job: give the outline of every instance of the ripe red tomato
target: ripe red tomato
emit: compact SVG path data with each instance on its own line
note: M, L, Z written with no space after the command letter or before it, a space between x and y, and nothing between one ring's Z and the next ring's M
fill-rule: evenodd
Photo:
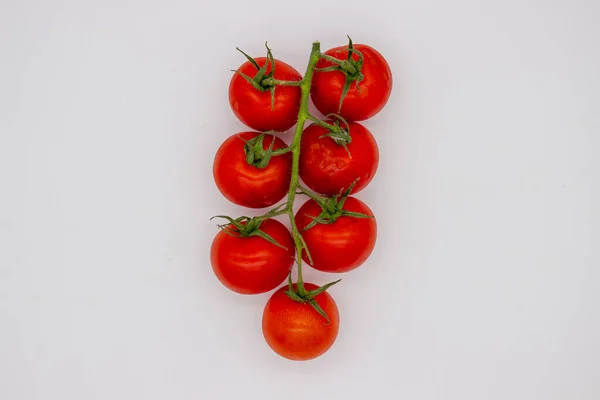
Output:
M313 124L305 129L301 141L299 172L300 176L307 186L319 193L330 195L338 194L360 178L354 187L352 193L360 192L371 181L375 174L379 163L379 153L377 144L371 132L359 123L349 122L349 132L352 139L351 143L347 144L347 150L330 137L321 137L330 132L325 128Z
M234 113L240 121L253 129L264 132L269 130L284 131L292 127L296 122L300 104L301 92L300 88L296 86L277 86L275 90L275 98L273 108L270 90L262 92L253 87L243 76L235 73L230 81L229 92L229 102ZM274 78L279 80L298 81L302 80L302 75L291 66L275 58L275 67ZM238 71L247 75L252 78L256 75L257 69L248 61L239 67ZM266 62L266 57L258 57L254 59L261 68ZM269 62L266 73L270 72L272 67Z
M269 235L285 249L274 244L259 236L250 236L246 237L232 236L221 230L214 238L211 248L211 262L213 270L220 282L231 290L241 294L257 294L269 291L280 285L287 277L294 261L294 244L290 232L282 223L273 219L268 219L261 222L260 229Z
M339 114L348 120L357 121L365 120L372 117L380 111L388 101L392 87L392 75L388 63L382 55L371 47L366 45L357 44L352 47L361 52L364 58L362 68L363 80L358 83L359 91L356 87L356 81L352 83L345 97ZM338 113L340 99L346 79L344 74L340 71L323 72L315 71L312 82L311 95L314 104L319 111L325 115L332 113ZM342 46L327 50L325 54L345 61L348 55L347 46ZM329 61L322 59L317 64L318 69L334 65ZM352 56L354 60L359 60L359 56L355 52Z
M341 216L331 224L318 224L304 231L302 230L314 220L310 217L316 217L323 211L318 203L310 199L299 209L295 216L295 220L298 228L302 234L312 258L312 267L320 271L341 273L355 269L365 262L371 253L375 245L377 233L377 226L375 218L359 218L347 216ZM372 216L372 212L366 204L356 198L348 197L344 203L343 210L360 213ZM303 256L304 261L310 264L307 256L304 251Z
M308 360L313 359L323 354L333 345L339 330L339 313L335 302L331 296L325 291L314 298L330 319L329 325L326 319L315 311L309 304L297 302L289 298L285 293L289 286L284 286L275 292L268 301L264 310L262 322L263 334L268 345L279 355L291 360ZM310 283L305 283L305 289L310 290L318 289L318 286Z
M273 205L286 195L289 188L291 176L292 154L288 153L272 157L265 168L259 168L247 163L244 147L244 140L250 140L260 134L256 132L242 132L228 138L219 148L214 159L213 170L214 179L219 190L227 199L238 205L251 208L263 208ZM280 138L265 134L263 148L267 149L273 140L275 140L274 149L279 149L286 146L285 142Z

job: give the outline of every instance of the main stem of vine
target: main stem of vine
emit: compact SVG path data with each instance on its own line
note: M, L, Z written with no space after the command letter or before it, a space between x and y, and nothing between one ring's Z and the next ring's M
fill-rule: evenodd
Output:
M296 129L291 147L292 157L292 163L291 180L288 194L287 203L285 210L290 219L293 239L296 249L297 271L297 281L296 286L299 296L302 297L307 294L304 284L302 273L302 254L303 248L301 235L295 222L293 208L299 177L299 166L300 144L305 122L310 116L308 108L308 103L312 79L316 64L319 60L321 55L319 42L314 42L311 51L307 68L303 78L299 86L301 90L301 100L298 115Z

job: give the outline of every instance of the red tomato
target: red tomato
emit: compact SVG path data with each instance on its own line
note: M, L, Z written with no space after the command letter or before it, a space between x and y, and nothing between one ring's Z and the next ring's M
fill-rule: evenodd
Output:
M339 328L339 313L335 302L331 296L325 291L314 298L330 319L330 323L307 303L299 303L289 298L285 293L289 286L284 286L275 292L268 301L264 310L262 322L263 334L268 345L279 355L291 360L308 360L313 359L325 353L333 344L337 336ZM314 290L319 286L309 283L303 284L307 290Z
M296 122L300 104L301 90L298 86L276 86L275 91L275 99L273 109L270 89L262 92L253 87L245 78L235 73L230 81L229 92L229 102L234 113L240 121L253 129L260 131L284 131L292 127ZM275 69L274 78L280 80L298 81L302 80L301 74L291 66L279 60L275 60ZM237 70L253 78L256 74L257 70L248 60ZM258 57L254 59L261 68L266 61L266 57ZM266 73L271 72L271 66L269 62Z
M348 120L357 121L365 120L372 117L380 111L388 101L392 87L392 75L388 63L381 54L374 49L366 45L357 44L352 47L361 52L364 58L362 68L363 80L358 83L359 91L356 87L356 81L352 83L345 97L339 114ZM325 115L332 113L338 113L340 99L346 79L344 74L339 71L321 72L315 71L312 82L311 95L314 104L319 111ZM325 54L345 61L348 55L347 46L342 46L327 50ZM334 65L329 61L322 59L317 64L318 69ZM354 52L353 59L358 60L359 56Z
M319 193L330 195L338 194L360 178L354 187L352 193L359 192L371 181L375 174L379 163L379 153L377 144L373 136L368 129L358 123L349 122L349 132L352 139L351 143L347 144L347 151L342 144L338 144L330 137L320 137L330 132L328 130L315 124L311 125L304 130L301 143L299 170L300 176L307 186Z
M220 282L231 290L241 294L257 294L266 292L276 288L286 279L293 264L295 250L291 234L283 224L273 219L267 219L261 223L260 229L269 235L278 243L286 249L280 247L259 236L250 236L246 237L232 236L221 230L214 238L211 249L211 262L213 270Z
M318 224L304 231L303 230L322 210L318 203L310 199L299 209L295 216L295 220L298 228L302 234L312 258L312 267L318 270L326 272L347 272L356 268L363 264L372 252L376 241L377 229L375 218L359 218L347 216L341 216L331 224ZM343 210L361 213L372 216L372 212L366 204L356 198L348 197L344 203ZM307 255L303 253L303 260L310 264Z
M272 157L265 168L259 168L247 163L244 147L244 140L248 140L260 135L256 132L243 132L230 137L221 145L216 154L213 166L213 174L217 187L226 198L235 204L251 208L263 208L273 205L286 195L289 188L291 176L292 154L288 152L282 155ZM271 135L266 135L263 144L263 148L267 149L273 140L275 140L274 149L279 149L286 146L285 142L279 138Z

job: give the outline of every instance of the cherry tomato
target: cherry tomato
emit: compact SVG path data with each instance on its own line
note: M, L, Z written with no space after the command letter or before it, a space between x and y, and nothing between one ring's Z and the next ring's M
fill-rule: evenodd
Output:
M287 193L290 184L292 159L291 153L287 153L277 156L273 156L265 168L259 168L247 163L244 147L244 140L250 140L260 134L256 132L242 132L227 139L219 148L214 159L213 170L214 179L219 190L227 199L238 205L251 208L262 208L270 206L282 199ZM275 140L274 149L279 149L286 146L285 142L279 138L271 135L265 135L262 148L267 149L273 140Z
M333 345L339 330L339 313L335 302L331 296L325 291L314 298L330 319L329 323L308 304L295 301L289 298L285 293L289 286L284 286L275 292L268 301L264 310L262 322L263 334L268 345L279 355L291 360L308 360L313 359L323 354ZM305 289L310 291L319 287L311 283L304 283Z
M300 176L307 186L319 193L330 195L338 194L348 187L359 178L351 193L359 192L371 181L375 174L379 163L379 153L377 144L371 132L359 123L349 122L349 131L352 141L346 145L347 149L330 137L322 137L330 132L325 128L312 124L304 130L301 143L299 170Z
M262 131L284 131L292 127L296 122L300 104L301 92L300 88L296 86L276 86L275 91L275 98L273 108L270 90L260 91L255 88L242 76L235 72L230 82L229 91L229 102L234 113L241 122L255 130ZM302 75L291 66L275 58L275 72L273 77L279 80L298 81L302 80ZM257 69L248 61L239 67L238 71L247 75L252 78L256 75ZM266 57L258 57L254 59L261 68L266 61ZM271 64L269 63L266 73L271 72Z
M285 248L280 247L259 236L242 237L238 235L233 236L221 230L215 237L211 247L211 262L214 273L222 284L233 291L242 294L257 294L269 291L280 285L287 277L294 261L294 244L290 232L282 223L273 219L267 219L260 224L261 230L272 237L275 241Z
M338 112L339 104L346 78L344 74L340 71L319 72L315 71L312 82L311 95L314 104L319 111L325 115L336 112L348 120L357 121L365 120L372 117L380 111L388 101L392 87L392 75L388 63L382 55L371 47L366 45L357 44L352 47L361 52L364 58L361 71L364 76L363 80L358 83L358 90L356 86L356 81L352 83L343 101L341 110ZM325 54L345 61L348 55L347 46L342 46L327 50ZM317 64L318 69L334 65L329 61L322 59ZM360 58L355 52L352 56L355 61Z
M306 230L303 229L313 221L312 217L318 216L322 210L318 203L311 199L302 205L295 216L296 223L306 243L312 258L312 267L320 271L341 273L351 271L364 263L371 253L375 245L377 233L377 226L375 218L361 218L346 216L339 217L332 224L318 224ZM344 203L343 210L360 213L372 216L372 212L366 204L356 198L348 197ZM307 256L304 251L303 256L304 261L310 264Z

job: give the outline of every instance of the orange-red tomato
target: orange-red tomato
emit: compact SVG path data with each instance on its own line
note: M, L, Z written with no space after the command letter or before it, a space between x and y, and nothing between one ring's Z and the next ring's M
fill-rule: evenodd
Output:
M257 294L266 292L274 289L286 279L292 266L295 252L294 244L290 233L286 227L278 221L273 219L268 219L261 222L260 229L269 235L285 249L274 244L259 236L250 236L246 237L232 236L221 230L216 236L213 241L210 254L213 271L221 283L228 288L240 294Z
M222 194L229 200L238 205L251 208L262 208L270 206L282 199L287 193L290 184L292 160L292 153L272 157L265 168L259 168L247 163L244 148L244 140L250 140L260 134L256 132L243 132L230 137L221 145L216 154L213 166L213 174L216 185ZM282 139L266 134L262 147L266 150L274 139L274 150L287 146Z
M322 210L318 203L310 199L299 209L295 216L295 220L298 228L301 232L312 258L312 267L320 271L341 273L355 269L364 263L374 249L377 233L377 226L375 218L359 218L347 216L341 216L331 224L317 224L307 230L303 231L306 226L314 220L310 217L317 217ZM356 198L348 197L344 203L343 210L360 213L372 216L372 212L366 204ZM308 256L303 251L303 259L309 264Z
M236 72L230 81L229 92L229 102L234 113L240 121L253 129L264 132L269 130L284 131L292 127L296 122L300 104L301 90L298 86L277 86L275 90L275 99L273 105L270 90L260 91L255 88L242 76ZM291 66L275 58L275 67L274 78L279 80L298 81L302 80L302 75ZM257 69L248 61L239 67L238 71L252 78L256 75ZM253 58L261 68L266 61L265 57ZM269 62L266 73L271 72L271 66Z
M392 76L390 68L384 57L370 46L355 43L354 48L362 53L364 58L362 69L363 80L358 83L358 90L354 81L345 97L339 114L348 120L357 121L365 120L372 117L380 111L388 101L392 88ZM346 78L342 72L338 71L321 72L316 71L313 76L311 92L311 97L316 108L325 115L332 113L338 113L339 104ZM345 61L348 55L347 46L342 46L327 50L325 54ZM334 65L329 61L322 59L317 64L317 68L324 68ZM353 59L358 60L359 56L354 52Z
M351 193L357 193L369 184L376 173L379 161L379 153L377 144L373 136L367 128L357 122L349 122L349 132L352 142L346 145L347 149L330 137L322 137L330 132L326 129L315 124L310 125L304 130L301 142L299 169L300 176L307 186L319 193L329 195L335 195L346 189L359 178Z
M316 296L315 300L329 317L330 323L307 303L300 303L289 298L285 293L289 286L284 286L275 292L268 301L264 310L262 322L262 329L267 344L279 355L291 360L308 360L313 359L323 354L333 345L339 330L339 314L337 305L331 296L326 291ZM310 291L318 288L318 286L310 283L305 283L305 288Z

